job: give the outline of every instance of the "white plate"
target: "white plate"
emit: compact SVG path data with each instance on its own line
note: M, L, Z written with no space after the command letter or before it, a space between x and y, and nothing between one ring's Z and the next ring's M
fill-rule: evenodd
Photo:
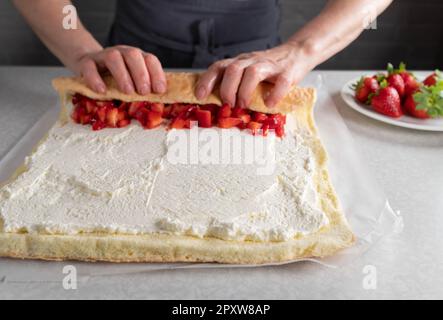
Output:
M341 91L341 95L344 101L353 109L367 116L380 121L390 124L398 126L412 129L430 131L443 131L443 118L435 119L420 119L405 115L399 118L393 118L380 114L373 110L370 106L357 102L354 97L354 90L350 87L355 83L361 78L359 77L352 80L345 84Z

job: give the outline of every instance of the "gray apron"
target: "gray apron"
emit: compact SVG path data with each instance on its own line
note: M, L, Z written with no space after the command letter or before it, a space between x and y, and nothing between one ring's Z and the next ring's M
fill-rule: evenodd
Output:
M267 49L276 46L280 41L278 34L280 15L279 0L118 0L115 20L109 36L108 45L122 44L138 47L157 56L164 67L175 68L205 68L212 63L218 60L235 56L241 53Z

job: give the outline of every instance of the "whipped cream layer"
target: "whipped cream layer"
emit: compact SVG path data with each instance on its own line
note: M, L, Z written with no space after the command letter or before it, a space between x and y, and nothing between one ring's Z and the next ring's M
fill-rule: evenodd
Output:
M284 138L253 136L247 132L234 129L230 130L193 128L189 130L167 130L163 127L146 131L135 122L126 128L92 131L90 127L69 123L63 125L59 123L51 129L47 138L26 161L27 170L11 183L2 188L0 194L0 214L3 220L5 232L31 232L65 234L98 232L133 234L168 233L201 237L214 237L227 240L286 241L299 235L315 232L329 221L321 210L313 180L316 165L313 154L307 143L310 134L288 132Z

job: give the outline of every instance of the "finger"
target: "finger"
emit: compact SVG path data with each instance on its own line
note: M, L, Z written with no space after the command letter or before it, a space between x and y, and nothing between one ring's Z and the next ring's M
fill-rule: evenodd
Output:
M85 81L88 87L92 89L94 91L100 93L105 93L106 91L106 86L101 77L97 69L97 67L95 63L92 59L88 59L83 62L82 63L80 71L80 75L82 76Z
M220 81L222 77L225 67L234 59L228 59L222 60L216 62L209 67L207 71L200 76L196 86L195 94L198 99L204 99L213 91L215 87Z
M260 82L266 79L273 74L273 66L267 63L257 63L259 64L254 64L245 69L238 92L237 97L237 105L242 108L245 108L249 106L251 101L252 95L254 91Z
M230 104L232 106L236 106L236 98L237 94L243 75L244 69L253 62L250 60L237 60L227 66L223 74L223 78L221 82L220 89L220 96L223 101Z
M131 47L123 51L123 56L133 81L136 87L138 92L142 95L148 94L151 90L150 77L145 62L142 51L136 48Z
M166 77L161 64L158 58L154 54L146 53L144 57L145 64L148 70L151 82L152 91L156 93L165 93L167 89L167 84Z
M117 83L118 88L123 92L130 94L134 93L134 86L126 65L122 55L119 50L111 49L103 53L104 57L103 57L106 68L110 71Z
M265 99L265 103L269 108L273 108L289 91L291 89L292 83L292 82L287 74L281 74L276 79L274 87L267 98Z

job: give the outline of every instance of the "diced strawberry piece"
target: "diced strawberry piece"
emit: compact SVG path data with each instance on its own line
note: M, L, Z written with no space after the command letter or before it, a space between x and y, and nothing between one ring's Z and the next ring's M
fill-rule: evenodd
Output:
M268 116L266 120L263 121L263 123L267 124L270 129L274 129L283 124L282 117L281 119L281 115L277 114L272 114Z
M247 115L248 113L246 109L238 107L239 106L237 106L232 109L232 116L235 117L240 117L242 115Z
M147 115L147 119L146 123L144 127L149 129L154 128L160 125L162 125L161 124L163 120L162 115L163 114L158 112L152 111L148 111Z
M96 112L96 116L97 120L98 120L104 123L106 122L107 108L102 106L103 107L98 107Z
M125 127L129 125L131 121L130 119L121 119L123 120L119 120L117 123L117 127L120 128L121 128Z
M180 116L178 115L183 116L187 113L189 109L189 105L177 103L172 104L171 115L174 117Z
M117 126L118 118L118 108L111 108L113 109L109 109L106 116L106 120L107 126L111 127L115 127Z
M149 111L144 107L140 107L136 112L134 116L134 118L138 120L142 126L145 126L146 124Z
M128 113L131 117L135 117L135 115L137 111L140 107L144 107L145 105L145 103L141 101L134 101L129 104Z
M219 118L218 121L218 126L221 128L232 128L242 123L242 120L238 118L226 117L228 118Z
M190 129L193 121L192 119L185 119L185 121L184 128L189 129Z
M119 111L124 111L122 112L128 113L129 108L130 104L130 103L125 102L121 102L119 106L118 107Z
M184 128L186 124L186 120L181 118L176 118L171 122L170 127L170 128L175 129L182 129Z
M80 123L84 125L89 124L90 124L92 119L92 115L88 114L84 114L80 116Z
M165 105L163 111L162 117L168 119L170 117L172 108L172 105Z
M262 127L262 134L263 136L267 136L269 131L269 125L265 123L264 123Z
M258 122L262 122L266 120L267 118L266 114L259 112L254 112L253 115L253 121Z
M87 113L92 114L90 113L95 113L97 109L97 107L95 103L91 100L87 100L85 103L85 105Z
M219 106L215 104L204 104L206 105L201 105L200 108L202 110L210 111L212 115L218 114L217 113L217 112L219 108Z
M120 121L128 118L128 114L124 111L123 111L118 108L117 110L118 110L117 116L117 120Z
M74 122L79 123L81 123L81 120L82 116L86 114L86 109L82 106L78 106L76 107L75 107L71 115L71 119L72 118Z
M283 126L278 126L275 130L275 132L278 138L279 136L280 138L284 136L285 133L284 128Z
M250 129L252 134L255 135L257 134L258 130L260 130L262 126L262 123L257 122L253 121L252 121L247 124L247 128Z
M152 103L151 106L150 105L152 111L160 113L163 113L164 109L164 104L162 103Z
M226 103L224 104L223 104L219 111L218 116L220 118L227 118L231 116L232 110L230 105Z
M114 105L112 101L95 101L95 104L100 107L105 107L109 108L114 107Z
M211 112L207 110L203 110L199 109L200 110L196 110L195 114L198 122L198 124L200 127L207 128L211 127L212 123L212 119Z
M243 124L248 124L251 120L251 116L247 114L243 114L238 117L239 118L242 120Z
M105 128L106 126L107 125L103 122L99 120L98 120L94 122L92 126L92 129L95 131L101 130Z

